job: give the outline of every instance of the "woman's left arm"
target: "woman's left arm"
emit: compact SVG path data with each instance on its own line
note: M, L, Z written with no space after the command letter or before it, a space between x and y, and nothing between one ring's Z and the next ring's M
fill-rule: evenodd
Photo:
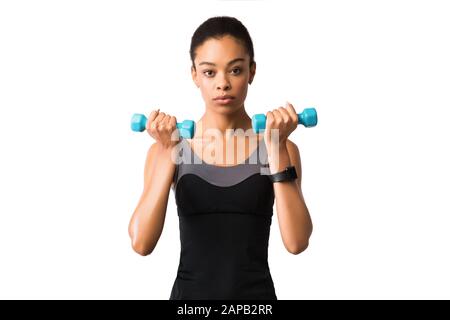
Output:
M302 194L301 183L302 172L300 154L297 146L286 137L297 127L296 118L296 112L290 104L285 108L282 107L267 114L266 135L266 145L269 144L269 165L271 174L282 171L289 166L295 166L297 174L297 179L291 181L277 182L274 183L274 189L277 213L281 235L285 247L291 254L298 254L305 250L308 246L313 227L310 215ZM270 144L271 138L268 129L279 129L280 137L276 146Z
M278 219L283 242L287 250L293 254L298 254L305 250L308 246L310 236L313 228L311 218L302 193L301 184L301 162L298 147L288 139L285 146L280 146L279 159L279 167L270 172L278 172L284 170L286 167L294 165L297 173L297 179L293 181L277 182L274 183L274 189Z

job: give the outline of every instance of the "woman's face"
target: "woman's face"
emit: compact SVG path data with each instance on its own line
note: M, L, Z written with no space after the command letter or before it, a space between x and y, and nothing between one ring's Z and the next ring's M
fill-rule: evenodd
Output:
M254 63L250 69L249 62L250 58L244 46L233 37L227 35L218 40L213 38L206 41L196 49L196 54L194 62L196 69L192 68L192 78L196 85L200 88L202 95L207 107L212 108L221 113L232 113L243 106L247 93L248 84L252 82L255 74L256 64ZM231 100L217 100L217 98L225 95L229 95L233 97Z

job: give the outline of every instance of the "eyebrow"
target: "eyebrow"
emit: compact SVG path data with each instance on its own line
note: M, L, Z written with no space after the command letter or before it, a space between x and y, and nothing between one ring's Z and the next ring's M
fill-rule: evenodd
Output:
M245 61L245 59L241 58L237 58L235 59L234 59L228 62L227 66L234 63L238 61ZM206 61L199 63L199 67L201 65L209 65L216 66L216 64L209 62L204 62Z

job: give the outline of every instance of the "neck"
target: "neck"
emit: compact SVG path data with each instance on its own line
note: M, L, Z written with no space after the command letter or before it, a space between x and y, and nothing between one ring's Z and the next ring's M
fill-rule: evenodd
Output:
M235 113L229 114L223 114L215 112L211 109L207 108L205 112L199 121L198 127L200 132L199 133L208 131L210 129L218 130L222 135L224 137L234 134L234 130L240 129L244 131L244 132L252 128L251 119L246 112L243 105L241 109L240 107Z

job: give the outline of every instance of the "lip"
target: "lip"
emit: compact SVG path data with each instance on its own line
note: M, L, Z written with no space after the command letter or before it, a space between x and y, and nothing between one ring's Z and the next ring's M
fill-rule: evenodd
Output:
M229 99L215 99L214 101L218 104L222 105L226 105L231 103L233 99L231 98Z
M217 101L218 99L219 101L222 100L230 100L234 99L234 97L229 95L221 95L223 96L218 96L213 99Z
M227 95L221 95L223 96L218 96L213 99L217 104L223 105L227 105L231 103L234 98L233 96Z

